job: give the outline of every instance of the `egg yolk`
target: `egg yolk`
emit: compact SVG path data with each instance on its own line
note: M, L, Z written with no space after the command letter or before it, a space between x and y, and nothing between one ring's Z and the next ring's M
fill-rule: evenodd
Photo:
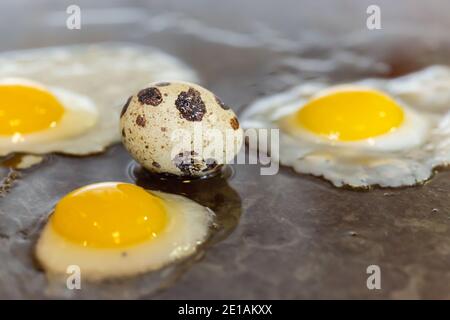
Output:
M126 183L107 182L86 186L71 192L62 199L56 206L55 211L51 219L51 223L55 231L68 240L85 247L106 248L124 247L150 240L157 237L167 224L168 216L161 199L153 195L140 187Z
M21 85L17 85L4 84L0 86L0 135L5 135L10 136L27 134L55 127L64 114L64 108L58 100L51 93L40 88L19 84Z
M357 89L336 90L308 101L295 115L296 124L317 134L324 135L330 140L351 141L365 139L388 133L393 131L402 124L404 117L403 109L390 97L380 92L374 90L357 88Z

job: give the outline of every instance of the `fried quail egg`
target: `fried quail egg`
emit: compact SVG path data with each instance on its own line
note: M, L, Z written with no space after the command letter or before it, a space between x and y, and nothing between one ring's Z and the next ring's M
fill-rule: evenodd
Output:
M83 279L96 280L133 275L158 269L168 264L193 254L199 244L206 240L214 214L208 209L182 196L154 191L148 191L133 184L117 182L105 182L86 186L70 192L58 202L37 243L36 254L38 260L48 274L65 274L68 267L74 265L79 266Z
M120 120L123 144L137 162L149 170L158 173L166 173L182 176L198 177L212 172L222 165L230 162L240 150L243 138L243 132L236 115L231 108L223 103L216 95L195 83L175 82L150 83L128 99L122 111Z
M349 84L332 86L319 82L302 84L288 91L269 97L263 98L251 104L241 118L244 128L276 128L280 129L279 154L271 153L272 159L292 168L297 172L321 176L338 186L367 187L373 185L388 187L410 186L421 183L430 178L435 167L449 165L450 159L450 68L442 66L433 66L406 76L394 79L368 79Z
M40 84L21 79L3 79L0 83L0 155L5 155L12 152L25 151L32 153L39 153L43 144L57 146L57 144L65 139L82 134L94 126L98 120L98 112L93 102L88 98L60 88L47 88Z
M147 47L105 44L50 48L12 52L0 54L0 130L0 157L16 152L40 154L55 152L77 155L84 155L103 151L108 146L121 140L118 125L118 120L123 101L130 91L136 90L152 79L172 79L193 80L198 79L193 71L171 56Z

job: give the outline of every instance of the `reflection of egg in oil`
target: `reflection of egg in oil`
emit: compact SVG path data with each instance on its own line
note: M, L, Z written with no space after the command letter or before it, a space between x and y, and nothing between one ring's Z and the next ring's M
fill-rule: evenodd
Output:
M213 215L210 210L184 197L155 191L150 192L140 187L127 183L106 182L86 186L71 192L59 201L37 244L36 253L38 260L48 273L64 274L69 265L78 265L85 278L96 280L106 278L127 276L157 269L194 253L198 245L206 239Z
M308 173L326 178L337 186L348 185L356 187L366 187L371 185L392 186L413 185L422 182L430 177L434 167L448 164L450 160L450 99L448 93L450 89L450 69L446 67L431 67L408 76L390 80L370 79L351 84L328 87L323 83L307 83L280 94L262 99L252 104L242 117L243 126L257 128L280 128L280 154L271 154L273 158L301 173ZM447 108L442 107L446 98ZM426 83L431 83L432 87L428 88Z

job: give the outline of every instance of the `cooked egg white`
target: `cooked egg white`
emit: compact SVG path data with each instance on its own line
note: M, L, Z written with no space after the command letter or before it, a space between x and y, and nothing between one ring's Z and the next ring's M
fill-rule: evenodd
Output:
M413 185L424 181L431 176L434 167L447 165L450 161L450 97L447 92L450 88L450 68L435 66L404 77L390 80L376 79L368 79L355 83L330 87L324 83L306 83L278 95L261 99L252 104L242 116L243 126L247 128L280 128L280 154L271 154L273 158L301 173L308 173L326 178L336 186L349 185L355 187L364 187L375 185L395 187ZM427 80L432 84L428 89Z
M40 153L45 145L44 149L51 148L57 149L59 144L70 138L84 133L94 126L98 120L98 112L94 103L88 98L60 88L47 88L43 85L22 79L2 79L0 83L0 155L5 155L12 152L25 151L32 153Z
M163 79L197 80L193 71L171 56L147 47L104 44L41 49L4 53L0 55L0 131L0 157L16 152L40 154L56 152L78 155L84 155L103 151L107 146L120 140L118 122L120 111L130 92L133 92L149 81Z
M147 190L132 184L116 182L106 182L86 186L71 192L59 201L41 235L36 248L36 255L39 262L49 274L64 274L70 264L79 266L84 279L98 280L108 278L129 276L157 269L194 253L198 245L205 241L214 214L210 210L182 196Z

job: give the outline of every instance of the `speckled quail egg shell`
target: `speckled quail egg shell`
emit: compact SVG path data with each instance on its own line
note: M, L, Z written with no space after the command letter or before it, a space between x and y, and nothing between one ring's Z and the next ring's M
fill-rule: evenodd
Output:
M201 176L232 160L242 146L243 132L235 113L216 96L211 92L197 85L185 82L164 82L150 84L145 88L129 98L123 108L121 116L121 125L122 141L127 149L136 161L149 170L158 173L167 173L182 176ZM180 142L172 138L176 131L181 129L191 133L193 138L196 128L200 128L204 133L211 129L219 131L224 138L228 135L228 143L223 140L219 142L214 137L207 134L202 135L199 144L193 144L190 148L180 147ZM215 152L213 156L208 156L207 149L212 150L216 143L221 143L219 147L222 153L219 157Z

